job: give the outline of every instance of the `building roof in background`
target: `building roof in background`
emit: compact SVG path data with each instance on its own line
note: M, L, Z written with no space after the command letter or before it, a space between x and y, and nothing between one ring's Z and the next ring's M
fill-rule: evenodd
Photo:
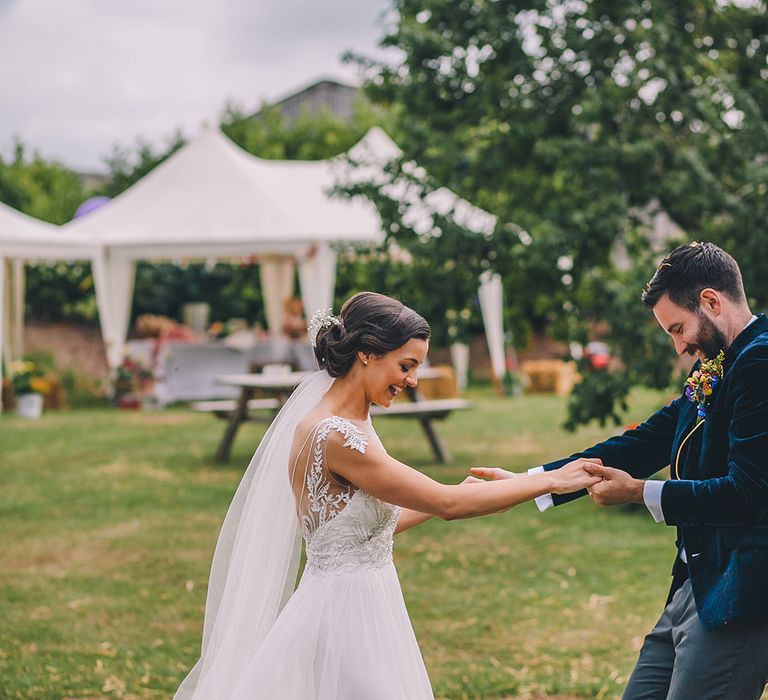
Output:
M315 115L327 112L335 117L348 121L352 117L355 104L363 95L361 88L342 83L332 79L323 78L308 85L265 107L278 108L285 119L289 123L303 114ZM257 117L263 109L252 116Z

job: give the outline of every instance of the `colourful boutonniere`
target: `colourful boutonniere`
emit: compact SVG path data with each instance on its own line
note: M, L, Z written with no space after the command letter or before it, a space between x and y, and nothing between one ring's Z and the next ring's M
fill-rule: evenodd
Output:
M700 420L705 419L706 415L707 404L714 389L723 376L723 370L724 352L721 350L717 357L702 362L699 368L686 380L685 395L689 400L697 405L697 415Z

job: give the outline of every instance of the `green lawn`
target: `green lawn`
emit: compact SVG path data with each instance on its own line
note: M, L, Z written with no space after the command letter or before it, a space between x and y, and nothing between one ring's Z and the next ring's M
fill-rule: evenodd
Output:
M136 413L105 410L77 410L47 414L36 423L3 414L0 424L0 698L168 698L197 656L208 569L218 529L236 484L264 429L257 424L246 425L238 436L229 468L214 466L210 459L224 425L211 417L178 410ZM618 698L642 639L659 614L669 582L674 532L653 522L643 508L600 510L586 500L541 515L532 503L495 517L447 523L434 520L396 539L396 561L411 616L438 698L569 697ZM572 436L561 431L565 401L550 395L501 400L481 391L470 395L476 409L453 416L439 427L455 457L451 467L433 465L426 441L410 420L380 420L379 433L392 454L439 479L454 483L464 477L468 464L490 464L522 469L568 453L613 431L589 427ZM657 394L634 393L629 421L643 418L661 402Z

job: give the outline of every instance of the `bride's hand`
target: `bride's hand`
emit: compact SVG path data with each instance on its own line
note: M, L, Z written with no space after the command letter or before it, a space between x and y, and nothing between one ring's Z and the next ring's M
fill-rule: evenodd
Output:
M550 473L554 480L552 492L560 494L576 492L582 489L588 488L601 481L602 477L591 474L585 469L585 465L596 464L602 465L602 460L595 458L579 458Z
M475 477L481 477L482 479L499 480L507 479L517 477L517 473L494 467L471 467L470 470Z

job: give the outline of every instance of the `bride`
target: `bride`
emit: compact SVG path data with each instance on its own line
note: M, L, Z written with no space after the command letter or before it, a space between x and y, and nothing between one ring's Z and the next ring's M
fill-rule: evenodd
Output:
M368 419L371 403L389 407L400 392L417 384L417 372L427 353L430 330L426 320L400 302L379 294L364 291L347 300L338 317L318 313L310 324L310 335L321 370L302 382L276 418L257 449L230 506L215 551L207 597L201 658L178 689L174 700L369 700L434 698L407 612L392 559L393 536L434 516L447 520L496 513L549 492L564 493L579 490L599 480L585 472L583 459L553 472L519 476L510 480L443 485L389 456ZM294 590L303 538L306 549L306 563L299 586Z

